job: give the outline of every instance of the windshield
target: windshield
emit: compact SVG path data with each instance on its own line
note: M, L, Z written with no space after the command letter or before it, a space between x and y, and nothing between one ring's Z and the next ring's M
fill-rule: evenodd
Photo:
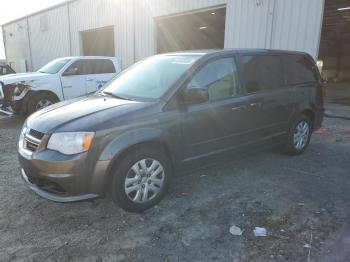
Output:
M115 96L131 99L156 99L161 97L178 79L200 56L192 55L181 56L179 55L168 55L166 56L156 56L143 61L137 64L117 77L106 86L103 92L111 94Z
M71 59L65 58L67 59L57 59L53 61L52 61L44 66L41 69L37 70L41 73L51 74L55 74L59 72Z

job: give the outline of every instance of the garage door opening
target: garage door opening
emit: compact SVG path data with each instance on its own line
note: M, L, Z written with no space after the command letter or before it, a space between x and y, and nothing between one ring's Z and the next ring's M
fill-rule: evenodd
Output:
M326 0L324 14L323 23L318 62L322 72L322 77L327 80L327 94L328 102L350 106L350 24L350 4L349 0Z
M86 31L81 32L82 45L83 55L86 56L115 56L114 30L113 27L105 27L107 28L102 28Z
M160 53L171 52L184 50L205 49L219 49L224 48L225 28L226 8L219 8L187 14L186 14L169 17L159 18L156 20L157 28L157 52Z

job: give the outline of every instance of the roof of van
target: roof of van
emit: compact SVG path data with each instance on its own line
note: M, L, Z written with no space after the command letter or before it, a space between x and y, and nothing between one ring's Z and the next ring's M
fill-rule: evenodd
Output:
M68 57L61 57L61 59L105 59L118 60L118 58L117 57L103 56L72 56Z
M307 55L307 53L298 51L279 50L267 49L262 49L242 48L229 48L227 49L222 49L202 50L192 50L176 52L169 53L163 54L166 55L202 55L202 56L210 54L216 54L235 53L249 53L253 54L266 53L283 54L296 55Z

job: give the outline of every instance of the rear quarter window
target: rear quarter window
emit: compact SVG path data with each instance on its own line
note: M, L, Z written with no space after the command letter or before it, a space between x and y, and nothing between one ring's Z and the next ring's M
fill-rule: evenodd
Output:
M243 67L243 71L245 86L245 91L248 93L254 93L263 90L269 90L276 89L284 87L284 80L282 68L282 61L280 56L276 55L245 55L242 57Z
M316 82L320 79L319 78L316 66L315 65L312 61L305 56L299 55L286 55L284 58L285 64L285 68L286 78L287 84L292 85L308 83L312 82Z
M116 73L115 67L112 61L107 59L103 59L99 60L95 60L94 63L94 73L97 74L103 74Z

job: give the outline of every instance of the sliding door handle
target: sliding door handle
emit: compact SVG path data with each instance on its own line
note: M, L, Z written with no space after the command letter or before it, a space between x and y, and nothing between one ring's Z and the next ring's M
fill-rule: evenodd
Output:
M255 102L248 104L252 107L258 107L262 106L262 102Z
M236 111L241 110L246 108L246 105L241 105L237 106L231 108L232 111Z

